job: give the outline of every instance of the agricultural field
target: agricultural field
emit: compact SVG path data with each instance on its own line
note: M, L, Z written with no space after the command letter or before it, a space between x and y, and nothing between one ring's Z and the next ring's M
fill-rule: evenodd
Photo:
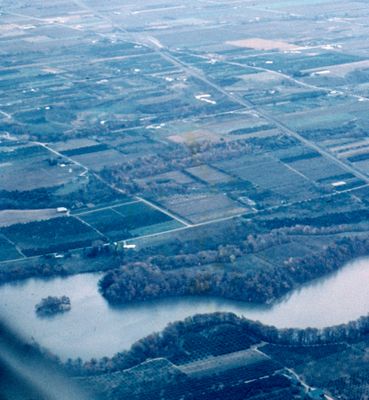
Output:
M91 246L92 242L103 238L98 233L73 217L62 217L44 221L40 221L30 222L26 224L17 224L1 228L0 233L20 248L25 255L30 256L58 252L63 252L71 249Z
M260 252L256 255L263 260L271 264L279 264L282 268L286 261L291 257L297 257L295 256L303 257L309 255L311 252L311 248L308 247L301 243L291 242L293 243L288 243L272 247L266 250Z
M137 181L141 183L141 184L150 185L154 183L160 184L161 183L171 182L175 182L176 184L185 186L186 185L194 185L195 183L192 177L180 171L171 171L166 173L160 174L146 178L138 179Z
M281 162L266 155L253 155L241 157L241 158L216 164L218 168L228 173L236 176L245 181L250 182L255 186L276 193L281 202L285 201L298 201L310 199L315 197L319 197L320 194L313 181L306 176L291 168Z
M235 179L233 177L215 169L215 168L211 167L207 165L203 165L187 169L187 173L188 173L201 181L211 185L230 182Z
M41 188L45 188L67 184L77 179L84 171L80 166L61 164L56 160L54 154L42 146L29 144L15 146L13 145L4 145L0 147L0 186L2 190L11 191L28 191Z
M112 209L108 208L100 211L89 211L85 214L79 215L79 218L86 223L96 229L111 240L117 240L129 238L130 236L129 230L125 227L124 220L121 216Z
M88 209L109 204L119 204L131 201L131 198L113 189L108 185L97 178L93 175L85 171L81 174L63 183L57 182L51 182L49 187L26 188L22 190L9 187L10 191L0 187L0 210L8 215L24 214L33 215L38 219L37 210L40 215L45 214L50 215L56 212L56 208L60 207L64 207L73 212L77 210ZM58 161L67 168L69 161L62 158ZM35 169L33 179L39 183L37 172ZM54 208L53 212L50 208Z
M157 0L134 1L64 0L5 0L1 1L0 45L0 234L0 282L46 275L104 271L128 281L127 299L144 301L164 295L201 294L264 303L276 301L302 284L338 268L352 254L365 255L369 230L369 42L369 8L366 0L270 0L161 2ZM264 351L255 347L265 339L240 332L239 325L222 322L216 326L206 321L190 333L178 330L178 339L172 323L163 354L157 351L165 335L153 335L109 361L67 363L82 382L92 383L105 392L103 398L142 398L224 400L302 400L311 395L287 367L295 368L301 379L333 392L331 399L360 400L368 396L366 369L326 373L326 380L319 375L325 365L313 348L309 354L301 348L284 349L266 345ZM336 357L337 365L353 357L352 353L334 354L338 347L321 348L322 358ZM117 299L120 294L117 285L110 290ZM127 337L135 322L127 320ZM348 395L347 385L353 386L355 397ZM362 342L361 354L367 354L367 344ZM119 364L112 374L109 368L115 363ZM196 317L187 324L196 324Z
M99 144L97 141L85 138L86 139L80 138L76 138L78 139L74 139L58 142L53 143L53 149L64 154L67 152L71 151L75 151L78 149L86 149L92 147L92 148L98 145Z
M6 238L2 235L0 235L0 261L4 261L14 259L22 258L23 256L19 253L14 245Z
M209 141L213 143L228 142L260 137L260 138L277 135L278 131L273 123L269 122L252 112L245 110L241 110L230 113L214 115L188 121L184 121L180 125L177 123L168 123L159 130L157 134L162 138L171 142L192 145L200 142Z
M142 202L136 201L136 202L120 205L122 206L107 207L102 210L88 211L78 215L80 219L100 232L110 240L115 241L127 239L137 236L152 234L177 228L184 225L169 216L149 206Z
M90 150L77 154L76 155L77 151L73 151L72 158L77 162L82 164L91 169L95 171L99 171L106 167L117 165L121 163L124 159L124 156L119 152L113 149L105 150L100 147L102 146L97 146L92 148L86 148Z
M253 350L246 350L244 351L236 352L225 355L220 355L217 357L211 359L207 359L195 362L182 366L181 370L188 375L195 378L200 378L209 375L217 375L229 369L236 369L246 366L255 368L249 368L252 369L257 370L258 364L263 364L270 360L269 358ZM256 372L255 376L250 376L250 379L256 378L257 374ZM272 367L270 373L274 372Z
M203 194L191 196L177 196L169 197L165 199L161 199L161 203L172 212L184 218L194 224L205 222L210 220L214 220L239 215L245 213L247 209L241 205L222 194Z
M247 2L233 6L200 4L194 17L192 7L174 2L172 6L158 8L130 2L123 6L115 2L107 9L93 1L90 10L81 11L78 5L66 1L54 8L37 2L41 17L29 27L27 13L34 16L33 7L20 1L24 13L19 13L17 4L8 4L10 12L4 15L4 40L0 49L8 61L0 67L0 81L5 93L0 102L1 119L0 172L0 209L14 216L34 210L26 219L15 217L9 222L35 221L49 210L65 207L110 240L149 235L183 227L183 222L194 225L242 216L253 217L264 210L275 208L276 215L283 214L278 207L290 207L305 215L304 207L312 202L326 208L325 197L356 189L362 206L366 198L359 189L368 184L369 170L367 127L368 62L366 45L355 39L366 36L366 28L362 23L355 25L349 37L344 36L347 22L344 4L314 1L255 3ZM134 211L136 196L140 196L178 217L182 222L151 208ZM368 12L362 3L349 2L351 17L363 20ZM114 32L113 26L123 26L130 35ZM139 172L135 162L149 160ZM322 9L326 17L323 24L316 4ZM97 9L106 20L101 20L93 13ZM140 221L140 212L147 222Z
M46 220L60 216L56 209L41 209L39 210L6 210L0 211L0 228L20 223L25 223L33 221L42 220Z

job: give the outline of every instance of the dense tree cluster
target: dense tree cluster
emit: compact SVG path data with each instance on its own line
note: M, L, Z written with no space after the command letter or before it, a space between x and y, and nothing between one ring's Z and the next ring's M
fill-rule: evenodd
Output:
M35 305L35 310L37 315L43 317L53 316L53 315L66 312L71 310L71 302L69 297L65 296L58 297L54 296L49 296L42 299L39 303Z
M116 303L138 300L145 300L162 297L186 295L210 295L255 302L266 302L279 296L291 288L292 282L288 282L287 278L282 279L282 271L276 268L272 272L276 282L283 283L279 285L266 278L271 272L264 270L243 272L225 268L211 269L203 266L220 263L231 263L244 254L252 253L289 240L286 235L274 232L269 234L257 235L249 235L237 245L218 246L217 250L209 250L171 256L156 256L150 257L144 262L133 262L125 265L119 269L108 272L101 280L99 284L101 293L111 302Z
M70 209L74 209L83 207L90 203L102 203L102 204L125 199L124 195L118 193L91 174L86 182L80 182L76 190L66 190L67 184L60 185L50 188L37 188L32 190L24 191L15 190L13 191L0 190L0 210L7 209L22 209L45 208L64 206Z
M316 253L303 257L291 258L285 262L286 269L297 283L301 283L324 275L330 272L335 271L354 258L369 254L369 237L364 237L357 236L353 237L344 237L335 241L333 244L324 248L320 253Z
M67 275L67 270L59 263L55 262L55 260L48 260L44 259L36 262L30 263L19 263L10 264L5 268L0 269L0 284L6 282L26 279L34 276L47 278L53 276L63 276Z
M73 375L93 375L127 369L139 364L147 360L162 357L178 363L188 362L202 344L206 343L205 349L200 356L205 357L209 355L219 355L214 350L221 341L224 353L246 349L254 344L262 342L287 346L306 346L307 351L310 346L332 344L355 341L369 334L369 316L362 317L355 321L340 325L321 329L314 328L300 329L280 329L243 318L231 313L213 313L192 316L180 321L169 324L162 332L154 333L134 343L130 350L117 353L111 358L105 357L99 360L95 359L85 362L80 359L70 360L64 365L67 371ZM232 347L232 343L229 339L230 335L243 340L236 348ZM200 345L194 348L194 334Z
M151 257L145 262L129 263L118 269L108 272L101 280L99 284L101 293L112 303L120 303L141 300L146 300L164 297L188 295L209 295L260 303L269 303L291 290L298 285L336 270L355 257L369 254L369 239L360 237L344 238L338 240L318 253L311 255L286 259L283 268L279 266L272 267L268 270L257 268L250 270L219 268L210 268L207 264L226 263L231 263L244 254L250 252L258 251L271 243L282 242L286 238L281 234L274 233L257 237L250 236L240 245L219 246L217 250L204 251L194 254L187 254L166 257L162 256Z
M140 263L130 263L120 269L109 272L100 280L99 284L101 293L112 303L120 303L141 300L146 300L173 296L196 295L208 295L259 303L265 303L280 296L292 287L292 282L287 280L276 268L273 272L273 278L276 282L272 284L270 271L261 270L256 273L244 273L236 271L228 271L224 269L192 268L177 269L173 271L164 271L152 264Z
M205 265L213 263L231 263L243 255L258 252L279 244L287 243L291 240L285 232L274 231L266 234L248 234L245 239L240 232L238 238L235 230L235 237L231 238L228 244L220 245L211 248L207 250L203 250L190 252L188 250L180 254L164 256L165 255L156 255L148 258L148 262L158 266L163 270L168 270L186 267ZM228 231L230 237L233 233Z
M102 171L102 176L112 183L118 185L129 194L134 194L151 191L151 195L159 190L161 194L171 191L181 193L186 191L185 185L179 185L172 181L147 183L139 179L172 171L180 171L187 168L207 163L239 157L249 152L252 148L247 141L240 140L238 141L214 143L208 141L196 142L189 146L177 145L164 153L133 158L117 166L106 168Z
M267 229L276 229L286 227L307 226L311 226L319 228L325 227L328 229L338 226L348 224L356 224L367 221L369 220L369 210L365 208L351 210L326 213L316 216L309 216L303 217L299 216L280 218L274 218L262 221L263 226Z
M321 235L334 234L351 231L359 231L363 229L359 227L355 227L349 224L344 224L329 226L320 226L320 227L308 225L297 224L296 226L285 228L279 228L278 231L282 233L283 232L290 235Z

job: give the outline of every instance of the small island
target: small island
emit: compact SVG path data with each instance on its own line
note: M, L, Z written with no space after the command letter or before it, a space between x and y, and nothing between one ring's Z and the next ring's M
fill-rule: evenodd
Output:
M57 314L66 312L71 310L71 302L69 297L65 296L57 297L53 296L49 296L42 299L39 303L35 305L35 310L37 315L41 317L45 317L52 316Z

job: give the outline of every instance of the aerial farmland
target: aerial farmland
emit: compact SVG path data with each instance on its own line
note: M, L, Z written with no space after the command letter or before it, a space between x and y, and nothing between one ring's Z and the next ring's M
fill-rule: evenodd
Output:
M289 400L322 399L365 400L368 396L368 324L367 268L369 252L369 8L366 0L218 0L182 1L137 0L103 2L96 0L3 0L0 11L0 317L14 324L13 328L39 344L43 358L55 353L60 368L94 395L113 400L126 397L171 400L215 399ZM70 298L68 313L41 319L33 309L50 296L55 299Z

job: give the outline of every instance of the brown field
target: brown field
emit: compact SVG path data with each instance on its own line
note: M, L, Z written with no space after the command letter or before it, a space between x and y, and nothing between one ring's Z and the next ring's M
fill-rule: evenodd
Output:
M53 143L53 148L58 151L64 151L71 150L79 148L84 147L94 146L99 144L100 143L94 140L83 138L78 138L76 139L72 139L68 141L63 142L59 142Z
M369 60L365 60L361 61L358 61L344 64L329 66L328 70L330 71L330 74L339 77L345 77L348 73L359 70L366 70L369 66ZM325 68L321 68L307 69L302 72L306 73L319 73L319 72L327 70L327 67L323 67Z
M168 137L168 139L176 143L184 143L188 145L192 143L194 143L204 141L210 141L215 142L220 141L220 137L212 132L204 129L198 129L200 130L196 130L188 132L178 135L173 135Z
M0 227L4 227L19 223L27 223L33 221L38 221L45 220L57 217L61 217L63 214L58 213L54 207L50 209L23 210L6 210L0 211Z
M369 145L369 139L364 139L366 140L353 141L349 143L342 144L331 147L329 147L329 150L335 153L339 153L364 146Z
M270 40L259 38L250 38L252 39L247 39L231 41L227 41L226 44L238 47L246 48L250 48L258 50L274 50L276 49L282 51L288 51L301 49L301 47L282 41L274 40Z
M229 217L246 213L247 208L232 200L225 195L220 193L216 193L214 194L209 192L207 193L189 195L175 195L160 199L158 202L162 204L168 210L184 218L194 224L200 223L212 220Z
M127 157L123 154L113 149L110 149L97 152L78 155L73 156L74 160L94 170L100 170L107 166L111 166L118 165L123 162L127 160Z
M362 154L364 154L368 153L369 149L368 145L364 147L355 149L352 149L336 154L339 158L346 158Z
M0 187L2 190L13 191L17 190L24 191L33 190L39 188L48 188L70 183L75 177L84 171L81 167L74 165L68 167L62 168L59 166L48 166L45 161L39 157L33 159L36 160L32 163L28 161L23 162L23 160L17 163L5 163L1 166Z
M207 165L200 165L200 166L188 168L187 172L193 176L207 183L212 184L223 183L228 182L234 180L234 178L229 175L215 169L214 168Z

